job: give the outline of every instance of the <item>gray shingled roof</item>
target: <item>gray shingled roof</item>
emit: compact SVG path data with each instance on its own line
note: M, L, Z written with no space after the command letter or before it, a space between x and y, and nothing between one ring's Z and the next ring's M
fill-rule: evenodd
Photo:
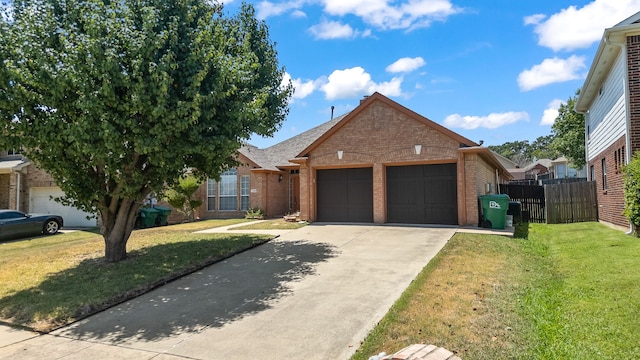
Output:
M239 152L253 161L263 169L277 171L279 166L291 166L295 164L288 161L294 158L302 151L328 131L348 114L347 113L322 124L291 138L267 148L261 149L249 144L239 149Z

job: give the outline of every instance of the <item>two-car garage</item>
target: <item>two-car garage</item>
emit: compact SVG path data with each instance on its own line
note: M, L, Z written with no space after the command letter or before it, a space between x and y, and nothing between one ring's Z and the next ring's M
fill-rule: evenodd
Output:
M458 224L456 163L434 164L399 166L387 166L385 171L386 193L386 223L433 224L442 224L453 225ZM372 167L365 168L333 169L317 170L316 175L317 207L317 220L328 222L374 222L373 202L374 192Z

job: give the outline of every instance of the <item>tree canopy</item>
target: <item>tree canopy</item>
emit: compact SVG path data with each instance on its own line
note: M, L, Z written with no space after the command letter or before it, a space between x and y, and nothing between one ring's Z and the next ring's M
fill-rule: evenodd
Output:
M580 169L586 164L585 153L585 119L583 114L578 113L575 109L575 103L579 92L574 96L569 98L566 103L561 105L559 109L559 114L552 127L552 132L554 136L553 147L567 158L574 168Z
M205 0L26 0L15 3L0 20L0 55L4 61L0 64L0 147L21 147L28 158L50 173L67 196L66 202L100 215L107 261L118 261L126 258L126 243L133 228L137 212L147 194L175 184L189 167L198 178L216 177L227 168L236 165L234 157L239 147L254 134L269 136L278 130L288 111L287 104L292 91L291 84L282 85L284 69L279 66L275 46L269 38L266 24L256 19L253 7L245 3L234 16L225 15L222 5Z
M554 139L553 135L539 136L535 141L531 142L527 140L508 142L501 145L496 145L488 146L489 149L513 161L519 166L523 167L531 163L536 159L544 159L542 158L554 159L560 156L559 154L552 145Z
M575 111L575 102L579 93L577 91L575 96L568 99L566 103L561 104L550 135L542 136L538 137L535 141L531 142L527 140L508 142L501 145L496 145L488 146L489 149L513 161L520 166L524 166L531 163L535 159L547 158L552 160L564 155L575 169L580 169L586 164L585 155L585 123L584 115Z

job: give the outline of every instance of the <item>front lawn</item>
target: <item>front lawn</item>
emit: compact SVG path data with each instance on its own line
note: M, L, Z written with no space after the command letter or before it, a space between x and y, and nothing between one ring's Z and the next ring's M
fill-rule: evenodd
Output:
M457 234L422 272L368 337L352 359L366 359L383 351L392 353L414 343L432 344L446 348L464 359L599 359L640 358L640 290L640 240L597 223L580 223L556 225L534 224L520 227L514 239L499 236L472 234Z
M279 219L267 220L245 225L241 225L230 228L230 230L274 230L293 229L297 229L305 226L309 223L305 222L289 222L281 218Z
M101 236L92 232L80 231L46 237L0 243L0 321L41 331L48 331L130 298L182 275L198 269L215 261L269 240L268 235L194 234L193 231L234 224L245 220L212 220L133 231L128 243L129 258L119 263L110 264L103 261L104 243Z

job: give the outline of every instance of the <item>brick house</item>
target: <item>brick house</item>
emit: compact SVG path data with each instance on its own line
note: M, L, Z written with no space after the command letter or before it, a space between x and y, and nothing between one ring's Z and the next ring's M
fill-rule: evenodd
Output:
M603 36L590 69L575 106L576 110L585 115L585 125L587 172L588 179L596 182L600 221L626 227L630 224L623 214L624 207L622 167L640 147L640 12L632 16L611 28L605 29Z
M478 195L496 192L497 185L513 178L490 150L408 109L377 92L361 101L360 105L349 113L333 119L301 134L265 149L247 145L238 150L239 166L223 173L218 181L211 179L202 184L196 195L204 202L195 212L200 219L243 217L249 208L260 208L270 217L299 212L301 219L312 221L478 225ZM12 155L0 152L0 208L10 208L30 212L57 213L65 217L65 226L96 226L96 219L87 220L84 212L52 201L50 197L64 195L51 177L20 155ZM168 220L175 222L184 220L175 210Z
M64 192L56 185L52 177L44 171L38 168L30 161L19 153L12 151L0 151L0 209L12 209L32 213L49 213L61 215L65 221L65 227L89 227L96 226L97 222L96 218L87 219L88 214L76 208L62 205L51 198L64 196Z
M511 176L490 150L410 110L378 93L363 99L359 106L349 113L331 120L295 137L265 149L247 146L239 150L239 159L244 165L223 174L219 182L210 180L200 188L200 196L205 200L196 213L201 219L239 216L248 208L261 208L270 217L299 211L302 219L310 221L478 225L478 195L496 192L497 184L507 182Z

